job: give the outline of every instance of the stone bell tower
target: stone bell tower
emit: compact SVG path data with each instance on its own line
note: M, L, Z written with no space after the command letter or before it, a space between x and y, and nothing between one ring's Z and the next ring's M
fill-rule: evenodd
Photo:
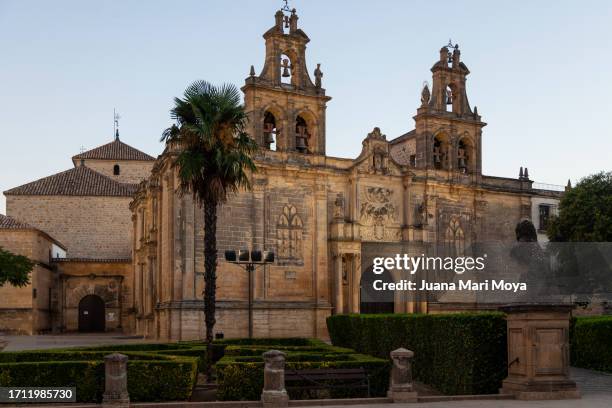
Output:
M476 107L472 110L469 103L466 90L466 77L470 72L466 65L461 61L461 53L458 45L449 44L441 48L439 60L431 67L433 84L430 92L429 85L424 85L421 95L421 105L414 118L416 123L417 143L416 167L456 172L480 176L482 169L481 144L482 128L487 124L482 122Z
M325 122L326 104L331 98L325 95L325 90L322 86L322 72L319 63L313 73L315 79L314 84L309 75L306 63L306 44L310 41L308 37L298 26L298 16L295 9L290 10L286 5L275 13L275 25L263 35L266 46L266 59L261 73L257 77L253 65L242 89L245 95L245 107L249 117L249 133L263 149L306 154L325 155Z

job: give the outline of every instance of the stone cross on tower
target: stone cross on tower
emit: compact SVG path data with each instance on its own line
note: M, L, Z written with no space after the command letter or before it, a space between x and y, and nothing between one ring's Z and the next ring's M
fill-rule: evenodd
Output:
M113 130L114 136L116 141L119 141L119 120L121 117L118 112L114 109L113 114L114 112L114 132Z

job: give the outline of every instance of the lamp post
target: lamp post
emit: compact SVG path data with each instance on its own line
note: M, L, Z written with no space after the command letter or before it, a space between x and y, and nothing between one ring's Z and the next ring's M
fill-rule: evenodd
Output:
M268 264L272 264L274 261L274 253L271 251L267 251L263 253L259 250L255 250L251 251L247 250L238 250L238 257L235 250L225 250L225 258L226 262L238 265L244 269L245 269L248 275L248 334L249 338L253 338L253 274L257 267Z

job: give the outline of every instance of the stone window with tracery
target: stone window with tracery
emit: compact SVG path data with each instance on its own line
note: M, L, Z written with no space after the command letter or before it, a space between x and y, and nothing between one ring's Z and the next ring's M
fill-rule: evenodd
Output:
M285 205L280 216L279 217L277 225L278 255L279 259L294 260L300 260L302 257L302 245L303 223L301 218L297 213L297 209L292 205Z
M453 216L450 221L445 233L445 243L450 256L463 256L465 251L465 235L460 223L460 220Z

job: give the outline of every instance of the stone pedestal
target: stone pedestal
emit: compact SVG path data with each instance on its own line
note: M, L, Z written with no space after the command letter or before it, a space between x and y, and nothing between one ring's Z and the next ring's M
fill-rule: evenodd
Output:
M104 357L105 367L105 390L103 396L102 406L110 408L128 408L130 402L127 387L127 365L128 357L118 353L114 353Z
M574 381L569 378L569 330L570 312L574 306L565 304L523 304L504 306L500 309L507 314L508 364L508 376L502 383L501 393L514 394L518 400L567 399L580 398L580 394Z
M263 354L265 364L264 371L264 386L261 398L264 408L288 407L289 398L285 388L284 375L285 357L287 356L284 353L277 350L271 350Z
M392 365L388 395L395 403L417 402L417 393L413 391L411 361L414 356L414 352L403 348L399 348L391 352Z

